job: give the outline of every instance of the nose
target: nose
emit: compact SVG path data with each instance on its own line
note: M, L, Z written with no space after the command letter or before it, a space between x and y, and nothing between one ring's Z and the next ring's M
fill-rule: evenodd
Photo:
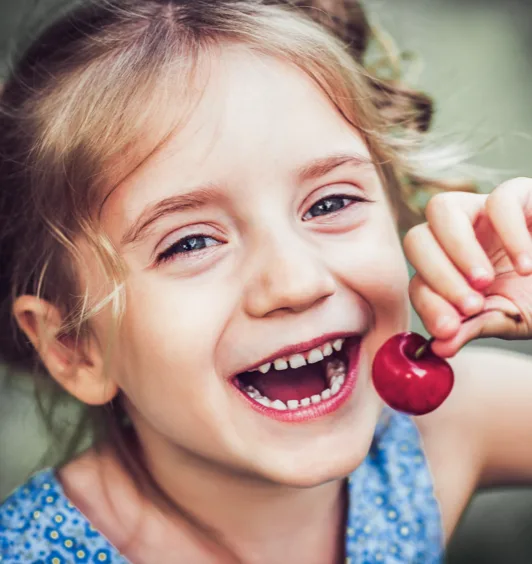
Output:
M302 312L335 293L336 286L334 278L317 251L292 236L290 242L286 237L269 238L254 255L252 276L248 280L244 295L245 307L248 314L254 317L265 317L284 312Z

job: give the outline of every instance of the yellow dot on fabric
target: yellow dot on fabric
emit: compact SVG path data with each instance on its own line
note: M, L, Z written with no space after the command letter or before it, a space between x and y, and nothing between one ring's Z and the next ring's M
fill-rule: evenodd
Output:
M60 564L60 559L56 557L52 558L52 564Z
M350 527L347 529L347 533L349 537L354 536L354 529L351 527Z
M67 503L67 507L71 509L75 507L74 506L69 500Z
M76 556L79 558L84 558L85 556L85 552L83 550L79 550L78 552L77 550Z
M379 495L376 499L376 504L378 505L382 505L384 501L382 497L380 496Z
M409 530L408 527L405 526L401 528L400 531L402 535L407 535L409 534Z
M105 562L107 560L107 556L103 553L99 553L98 556L98 560L102 562Z
M71 548L73 545L73 544L72 540L68 539L64 542L64 546L67 548Z
M51 496L47 496L46 498L46 502L48 503L52 503L53 501L53 497Z
M364 532L366 533L370 533L371 531L371 527L370 525L366 525L364 528Z
M56 515L54 519L57 523L61 523L63 521L63 517L60 515Z
M39 518L41 514L40 511L34 511L33 516L36 520L37 519Z
M55 540L59 538L59 535L57 531L52 531L50 534L51 538Z
M388 512L388 516L390 519L394 519L397 515L398 514L394 511L390 511Z
M49 483L45 483L43 486L44 491L45 490L49 490L51 486L50 485Z

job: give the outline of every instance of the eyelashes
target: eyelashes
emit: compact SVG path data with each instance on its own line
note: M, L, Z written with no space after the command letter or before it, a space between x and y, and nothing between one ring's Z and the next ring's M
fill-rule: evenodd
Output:
M156 262L159 264L166 262L179 255L195 254L211 247L221 245L223 243L212 237L201 234L195 234L183 238L173 244L157 256Z
M358 202L370 202L366 199L358 196L334 195L323 198L315 203L303 217L304 222L313 219L312 212L316 213L315 217L324 216L334 214Z
M169 246L157 256L155 262L156 266L175 260L179 260L186 259L193 256L198 257L207 252L211 252L213 247L219 246L225 243L204 233L195 233L182 238ZM334 216L358 203L372 203L374 201L358 196L338 194L325 197L313 204L303 217L303 221L307 222L319 217Z

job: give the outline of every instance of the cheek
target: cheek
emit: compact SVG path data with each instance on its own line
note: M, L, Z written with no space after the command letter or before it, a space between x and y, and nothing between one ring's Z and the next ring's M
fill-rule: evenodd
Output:
M126 308L115 357L122 386L155 395L157 389L174 389L180 393L192 393L191 389L202 393L216 368L214 362L218 337L226 321L231 298L220 285L189 284L185 281L150 272L132 276L128 282ZM165 386L152 386L155 378Z
M390 214L385 210L379 210L374 215L355 235L352 241L346 242L334 252L345 282L358 293L365 298L375 311L386 311L388 315L404 318L405 309L408 310L408 293L409 277L406 260L394 222Z
M361 257L362 265L358 272L357 281L363 294L377 312L384 311L391 316L396 315L402 318L405 308L408 308L408 291L409 277L405 258L399 245L390 242L371 249Z

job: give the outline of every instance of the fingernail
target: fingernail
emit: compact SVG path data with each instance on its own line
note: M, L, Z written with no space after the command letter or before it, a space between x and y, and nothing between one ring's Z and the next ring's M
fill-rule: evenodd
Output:
M463 309L469 312L476 311L482 307L483 301L481 297L475 294L470 294L464 299L462 303L463 305Z
M518 257L517 261L520 268L525 271L531 271L532 269L532 257L527 253L521 253Z
M471 271L471 278L474 280L479 280L488 279L490 275L488 271L488 270L483 267L474 267Z

